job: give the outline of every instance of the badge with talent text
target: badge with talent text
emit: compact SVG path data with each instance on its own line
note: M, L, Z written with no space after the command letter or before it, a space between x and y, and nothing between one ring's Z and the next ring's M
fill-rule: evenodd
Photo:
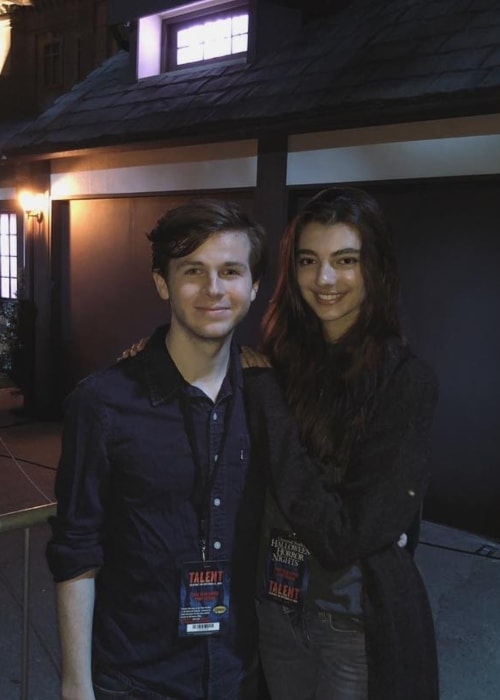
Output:
M270 542L266 560L265 592L268 598L286 605L297 606L302 606L307 588L309 575L309 565L310 553L306 546L299 541L292 532L277 529L273 529L271 533Z
M211 635L219 634L223 629L229 618L230 592L230 575L228 562L208 561L203 563L196 562L184 564L181 573L179 623L179 636Z

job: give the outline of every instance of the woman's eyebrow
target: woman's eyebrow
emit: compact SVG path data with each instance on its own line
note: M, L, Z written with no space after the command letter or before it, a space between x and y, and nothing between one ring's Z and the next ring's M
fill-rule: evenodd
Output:
M362 251L361 250L360 248L344 248L334 252L333 255L337 256L341 255L350 254L358 254Z
M335 251L330 255L336 256L348 254L359 254L362 250L359 248L352 248L348 247ZM311 249L307 249L301 248L302 249L297 249L296 254L306 254L317 255L317 252Z

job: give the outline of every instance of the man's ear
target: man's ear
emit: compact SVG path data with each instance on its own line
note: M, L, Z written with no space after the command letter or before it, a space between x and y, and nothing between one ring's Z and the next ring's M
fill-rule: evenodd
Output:
M153 275L154 282L158 293L161 299L165 301L169 300L169 292L167 283L164 277L158 272L154 270Z
M255 299L259 288L259 282L254 282L252 286L251 294L250 297L252 303Z

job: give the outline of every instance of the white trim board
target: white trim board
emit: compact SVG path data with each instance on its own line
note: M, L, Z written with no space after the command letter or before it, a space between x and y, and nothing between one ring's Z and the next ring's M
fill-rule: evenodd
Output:
M249 156L231 159L191 161L104 169L85 169L51 174L51 199L64 199L70 197L100 195L119 195L161 192L189 191L219 189L252 188L256 186L257 174L257 156Z
M405 142L385 143L294 151L288 154L287 171L287 186L322 183L375 181L381 180L444 177L471 175L500 174L500 135L486 135L409 141Z

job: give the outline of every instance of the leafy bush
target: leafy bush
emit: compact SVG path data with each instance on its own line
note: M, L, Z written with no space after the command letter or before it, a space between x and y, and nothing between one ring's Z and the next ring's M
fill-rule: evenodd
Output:
M20 320L19 315L20 307L20 303L18 299L2 299L0 302L0 371L11 376L15 369L15 363L21 348L20 335Z

